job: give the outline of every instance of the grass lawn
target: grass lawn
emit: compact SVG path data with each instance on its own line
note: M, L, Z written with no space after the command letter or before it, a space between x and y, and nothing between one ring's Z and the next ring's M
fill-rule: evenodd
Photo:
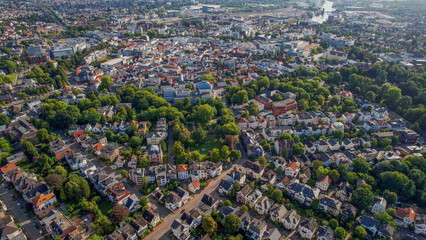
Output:
M103 214L108 216L111 211L113 207L113 205L109 202L105 200L102 200L100 204L99 203L99 208L102 213Z
M7 75L7 77L9 77L12 81L12 85L14 85L16 81L18 74L19 73L14 73L16 74Z
M191 147L191 151L198 150L199 152L202 156L202 158L206 157L211 150L215 148L221 149L222 147L222 143L217 139L213 136L207 136L206 141L204 144L196 145Z

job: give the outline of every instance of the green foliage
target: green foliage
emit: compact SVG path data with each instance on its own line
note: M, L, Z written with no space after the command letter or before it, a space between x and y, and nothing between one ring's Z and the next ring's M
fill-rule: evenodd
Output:
M202 223L201 225L204 232L211 236L216 232L217 226L218 226L216 222L212 217L211 215L207 215L203 217Z
M367 233L366 229L361 226L357 226L356 228L355 226L355 231L354 231L356 236L361 239L364 239L366 237Z
M239 217L237 215L233 214L228 214L225 218L225 232L232 234L238 232L239 229L241 225L241 221Z
M371 190L365 187L359 187L361 188L357 188L353 193L353 195L351 200L352 204L360 210L364 210L368 209L373 201L374 197L374 195L371 191Z

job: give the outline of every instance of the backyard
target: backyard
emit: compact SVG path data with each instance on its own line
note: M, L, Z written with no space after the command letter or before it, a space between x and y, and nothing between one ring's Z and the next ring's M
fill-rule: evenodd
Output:
M205 143L203 144L191 146L191 151L198 150L201 155L202 159L203 159L208 156L209 152L215 148L220 149L222 148L222 143L217 139L213 136L207 136L206 139Z

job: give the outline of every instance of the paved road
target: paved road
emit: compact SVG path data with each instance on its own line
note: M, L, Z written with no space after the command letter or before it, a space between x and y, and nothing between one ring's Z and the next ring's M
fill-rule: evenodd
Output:
M191 210L198 206L204 194L209 194L216 190L221 180L226 178L227 174L234 168L230 168L223 172L219 177L214 180L202 191L194 197L188 201L185 205L174 212L170 214L164 218L162 223L155 228L152 233L151 233L145 238L150 240L169 239L168 234L171 229L171 226L174 220L180 218L183 212Z
M7 190L6 187L2 186L0 188L0 197L4 202L8 209L11 215L15 217L17 221L18 222L19 222L23 230L27 236L30 240L37 240L42 238L43 237L35 227L34 225L36 222L39 224L38 220L28 218L25 214L24 210L19 207L17 203L10 195L14 194L14 190Z

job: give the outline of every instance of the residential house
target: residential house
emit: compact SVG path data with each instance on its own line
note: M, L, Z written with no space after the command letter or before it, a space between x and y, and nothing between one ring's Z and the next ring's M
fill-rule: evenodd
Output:
M286 165L284 171L286 176L288 176L294 178L296 177L300 170L300 164L297 162L291 162Z
M192 193L194 193L200 189L200 183L198 179L194 179L191 183L188 184L188 190Z
M138 236L141 236L145 231L148 227L148 222L142 217L144 216L138 216L137 218L133 219L130 221L130 225L133 227L136 232Z
M160 141L164 139L163 135L162 135L158 132L148 132L147 135L147 144L150 145L156 145L160 144Z
M165 198L165 205L169 210L173 212L174 211L182 206L182 201L181 197L180 197L174 192L170 192Z
M59 159L61 159L64 157L65 153L66 152L71 150L69 146L67 146L63 140L59 138L57 138L57 139L51 142L50 141L50 145L49 149L51 153Z
M233 187L233 183L229 182L230 181L224 180L222 179L219 185L218 192L223 195L228 195L232 189Z
M300 234L302 238L309 239L310 239L313 237L316 230L318 226L318 224L315 219L311 218L307 219L305 219L300 222L299 230L299 234Z
M332 227L326 226L320 226L317 230L317 234L316 239L319 240L333 240L334 238L334 231L330 228Z
M291 230L295 230L299 224L301 217L297 212L295 209L293 209L289 211L285 214L283 221L283 224L285 228Z
M246 180L246 176L245 173L244 173L235 167L234 168L227 176L227 181L234 183L236 181L238 181L240 185L242 185L244 184Z
M307 185L296 182L289 184L288 189L289 194L292 196L298 201L308 206L310 206L310 205L314 199L318 198L320 190L318 189L314 189Z
M265 222L258 219L253 219L249 225L248 232L247 230L246 235L250 238L254 240L258 240L262 239L267 229L267 225Z
M161 164L163 163L163 153L159 145L151 145L149 149L147 157L148 157L150 163Z
M257 202L261 199L262 195L261 191L257 189L253 190L246 198L246 205L251 206L249 207L254 207Z
M317 177L316 187L325 192L327 191L332 181L330 177L327 175L321 175Z
M67 217L60 212L55 210L52 210L48 215L41 220L41 224L45 226L46 231L52 235L52 237L57 236L61 238L62 239L66 238L68 235L77 230L77 228L76 224Z
M340 210L342 203L339 201L326 195L324 195L320 197L320 201L319 208L328 214L335 217L339 215Z
M394 227L389 224L385 223L381 223L377 232L377 236L384 239L393 239L393 236L395 231Z
M187 191L180 187L178 187L174 190L181 199L182 203L182 205L186 203L189 199L189 193Z
M185 240L189 239L190 235L189 230L190 230L189 225L179 219L175 219L172 224L171 226L173 235L178 239L181 240Z
M219 198L215 195L204 194L201 201L203 204L214 210L218 207L219 202Z
M272 221L277 222L282 222L284 218L288 211L286 207L284 205L280 204L274 204L270 210L270 217Z
M258 163L257 163L250 161L246 161L243 163L243 167L245 167L246 174L250 175L253 179L260 179L260 178L264 172L265 168L264 166Z
M140 203L140 199L135 195L137 194L132 194L123 201L123 206L124 206L128 209L130 213L132 213L136 211L141 207L139 203Z
M245 185L236 193L236 201L242 204L246 204L247 202L247 198L251 192L252 190L252 189L249 184Z
M415 228L414 230L416 234L422 235L426 235L426 216L424 215L422 216L417 218L415 222Z
M47 208L54 205L53 204L58 201L57 200L56 197L54 193L43 193L31 199L33 206L34 212L38 215L40 215L41 212Z
M266 196L265 195L262 199L255 204L255 209L259 214L264 215L268 214L270 209L274 203L273 200L270 199Z
M383 197L379 196L375 196L373 201L373 205L371 211L373 213L379 212L380 211L384 211L386 210L387 202Z
M410 225L415 222L415 213L413 209L409 207L406 208L398 208L397 211L397 219L400 220L396 223L402 223L398 225L401 225L406 227L409 225Z
M152 226L156 226L160 221L161 219L159 213L156 209L154 210L147 208L143 214L144 219Z
M182 165L178 165L178 171L177 169L178 175L178 179L181 180L188 180L189 178L189 174L188 165L184 164L186 165L180 164Z
M364 227L371 236L375 236L379 228L380 222L376 220L372 217L371 216L363 215L360 221L359 222L360 226Z
M119 148L117 143L108 143L108 144L104 146L101 150L101 157L104 159L110 160L111 161L115 159L119 154Z

